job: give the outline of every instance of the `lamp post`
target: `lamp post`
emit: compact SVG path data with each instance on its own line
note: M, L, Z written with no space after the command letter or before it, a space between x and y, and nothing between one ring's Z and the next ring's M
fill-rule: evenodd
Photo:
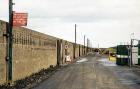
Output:
M128 44L126 47L127 47L128 53L128 61L129 63L128 64L131 69L131 57L130 59L131 55L131 45Z

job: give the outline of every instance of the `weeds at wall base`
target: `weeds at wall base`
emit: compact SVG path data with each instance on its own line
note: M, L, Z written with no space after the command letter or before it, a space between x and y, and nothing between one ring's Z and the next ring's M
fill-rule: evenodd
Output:
M39 72L31 75L31 76L24 78L26 79L19 80L14 82L13 86L7 85L7 84L0 86L0 89L28 89L33 87L37 85L42 82L42 81L47 79L51 76L57 71L61 70L63 68L67 66L54 66L56 67L51 67L47 69L43 69Z

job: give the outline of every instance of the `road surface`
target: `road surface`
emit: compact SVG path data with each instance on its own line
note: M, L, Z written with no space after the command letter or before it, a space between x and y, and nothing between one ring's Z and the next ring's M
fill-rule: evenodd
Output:
M125 66L117 66L114 61L109 61L107 57L105 56L103 56L92 54L84 58L82 58L76 62L67 66L66 68L57 72L52 76L48 79L44 81L37 86L36 86L32 89L140 89L140 69L136 68L134 68L130 69L129 67Z

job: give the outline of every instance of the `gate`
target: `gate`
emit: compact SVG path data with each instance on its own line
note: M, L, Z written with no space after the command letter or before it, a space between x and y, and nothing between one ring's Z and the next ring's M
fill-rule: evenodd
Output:
M79 58L81 56L81 52L80 45L79 46Z
M62 65L63 63L63 58L62 53L63 55L62 51L63 53L62 48L62 40L57 40L57 65Z

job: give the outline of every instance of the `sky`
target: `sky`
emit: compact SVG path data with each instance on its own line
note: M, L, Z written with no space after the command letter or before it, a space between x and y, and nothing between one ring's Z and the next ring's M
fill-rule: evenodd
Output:
M61 38L62 39L74 42L75 36L74 31L75 33L75 30L74 25L77 24L77 43L82 44L84 44L84 35L89 39L92 45L90 46L95 47L106 47L110 47L115 46L121 44L129 44L130 42L130 38L134 37L132 38L140 39L140 0L13 0L14 4L15 3L14 7L14 11L17 12L23 12L28 13L28 23L27 28L29 28L46 34ZM0 20L8 21L8 0L0 0ZM134 33L134 35L133 36L130 34Z

